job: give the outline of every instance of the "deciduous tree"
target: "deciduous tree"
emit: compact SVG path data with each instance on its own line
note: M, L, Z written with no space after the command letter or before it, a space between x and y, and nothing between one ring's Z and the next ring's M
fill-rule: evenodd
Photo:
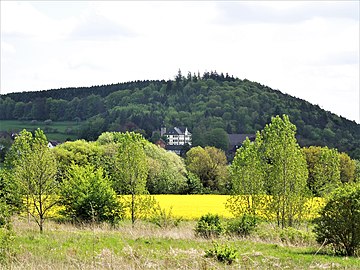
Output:
M149 169L149 173L147 179L147 190L152 194L170 194L183 193L187 188L186 170L185 165L182 159L177 155L175 153L169 152L153 144L148 143L145 147L145 152L147 156L148 165Z
M144 148L146 142L141 135L132 132L115 134L118 142L118 151L115 164L117 172L116 178L114 179L114 186L118 193L123 194L131 194L131 199L130 208L132 224L134 224L137 218L136 208L137 197L142 194L146 194L146 181L148 173L148 166L145 153Z
M251 142L247 137L243 144L239 149L238 148L230 168L233 197L232 195L227 203L227 207L235 216L250 215L254 217L257 215L259 210L264 209L264 201L266 192L265 189L265 164L263 160L261 151L260 151L262 144L260 133L258 131L255 142Z
M343 183L350 183L354 181L355 175L355 161L350 158L347 153L341 153L339 154L340 162L340 181Z
M336 149L330 149L327 147L319 147L311 146L308 148L304 148L303 151L305 154L308 169L309 173L307 182L308 186L315 196L322 196L327 194L335 188L341 184L340 177L340 161L339 154Z
M193 173L199 177L202 183L204 188L207 188L213 191L218 191L225 188L226 181L228 177L227 164L225 153L221 150L214 147L207 147L203 148L199 146L191 149L187 152L185 161L188 171Z
M329 244L334 246L336 252L350 256L354 256L359 249L360 251L360 183L355 184L347 184L334 190L325 206L321 211L319 217L315 219L315 226L314 230L316 234L316 238L319 243L327 245Z
M101 167L96 169L94 166L90 165L79 166L79 165L72 164L68 170L66 177L62 183L60 192L61 198L61 202L65 207L65 215L78 221L93 221L100 222L105 221L113 223L122 218L123 214L123 210L122 206L118 200L116 194L111 185L111 183Z
M278 225L282 227L293 226L294 222L301 219L304 204L306 200L306 182L308 175L306 164L306 160L295 137L296 131L296 126L291 123L287 114L282 117L278 116L272 118L271 123L266 125L264 129L261 133L264 157L267 162L267 178L266 182L268 191L272 198L269 209L276 217Z
M47 140L43 132L39 129L35 131L35 137L29 136L27 139L31 140L25 145L29 145L29 151L26 150L23 152L19 149L21 156L15 164L16 164L13 170L14 178L19 184L21 190L27 198L27 208L28 212L34 219L38 225L41 233L43 230L43 225L49 210L57 203L56 194L58 186L58 182L56 181L57 163L54 155L48 147L47 144ZM19 139L21 140L25 139L20 135ZM23 134L29 135L25 131Z

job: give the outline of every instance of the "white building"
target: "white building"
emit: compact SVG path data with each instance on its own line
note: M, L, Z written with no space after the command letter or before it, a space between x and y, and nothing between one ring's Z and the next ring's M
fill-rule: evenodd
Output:
M192 142L192 135L188 130L187 128L182 128L174 127L167 131L166 132L166 128L161 128L161 136L166 136L168 141L167 144L170 145L187 145L191 146Z

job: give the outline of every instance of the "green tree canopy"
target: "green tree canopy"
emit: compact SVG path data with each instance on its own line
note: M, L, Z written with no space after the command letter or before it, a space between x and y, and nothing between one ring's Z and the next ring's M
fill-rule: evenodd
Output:
M58 190L58 182L56 181L57 163L55 156L48 147L46 138L43 132L37 129L33 138L25 131L21 134L25 134L27 142L24 142L25 138L17 137L25 147L23 151L19 150L21 155L15 163L14 161L15 167L13 169L13 173L14 179L18 184L23 195L26 195L27 201L26 199L28 213L32 216L38 225L41 233L43 230L43 224L47 216L48 212L57 202L55 198Z
M225 191L228 178L228 174L226 157L224 151L221 150L214 147L207 147L203 148L199 146L192 148L187 152L185 161L186 165L188 171L193 173L199 177L204 187L212 191Z
M320 216L314 220L315 226L314 230L316 234L316 238L319 244L332 245L337 253L338 253L350 256L354 256L360 249L360 183L355 184L347 184L334 190L324 208L320 212Z
M149 172L146 185L148 191L152 194L169 194L184 193L187 189L187 182L186 173L187 173L184 162L179 156L172 152L169 152L153 144L149 143L145 145L145 152L147 157Z
M116 158L115 166L117 173L114 179L113 177L114 187L118 194L131 194L131 203L130 208L131 214L131 218L133 225L137 217L135 212L137 208L136 204L138 195L145 194L147 193L146 186L146 181L149 169L144 148L147 142L141 135L133 132L122 133L114 134L114 137L118 143L118 150Z
M122 218L123 214L123 208L118 199L110 181L101 167L96 169L94 166L88 164L86 165L80 166L73 163L67 171L66 176L61 186L60 197L61 195L61 202L65 207L64 213L68 217L77 221L84 221L88 222L93 221L100 222L105 221L113 223Z
M335 188L341 184L340 177L340 159L338 151L335 149L330 149L327 147L319 147L311 146L308 148L304 148L303 151L305 154L308 169L309 173L307 182L308 186L315 196L322 196L329 193Z
M287 114L282 117L278 116L272 118L271 123L266 125L264 129L261 133L264 157L267 163L267 190L272 197L272 201L270 205L270 210L275 214L279 226L283 228L287 226L293 226L294 222L301 219L304 204L306 200L306 188L308 173L306 165L306 160L303 153L300 148L295 137L296 131L296 126L291 123Z
M340 162L340 181L343 183L350 183L354 181L355 179L355 161L350 158L347 153L341 153L339 154Z
M266 194L265 185L265 173L266 169L261 151L262 143L260 134L258 131L255 142L251 142L247 137L243 144L237 151L230 167L232 188L233 195L228 202L227 206L235 216L240 216L246 214L256 216L258 210L263 208L263 195Z

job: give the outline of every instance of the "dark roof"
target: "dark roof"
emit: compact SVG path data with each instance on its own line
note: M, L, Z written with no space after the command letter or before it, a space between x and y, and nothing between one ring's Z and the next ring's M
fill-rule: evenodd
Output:
M173 128L169 129L166 133L166 134L171 135L178 135L178 132Z
M185 133L186 129L185 127L174 127L170 129L166 132L166 135L183 135Z
M61 142L52 140L47 141L51 144L51 145L56 146L60 144L61 144Z
M228 134L230 148L231 147L238 145L241 145L245 140L248 137L250 140L251 141L255 140L255 134Z

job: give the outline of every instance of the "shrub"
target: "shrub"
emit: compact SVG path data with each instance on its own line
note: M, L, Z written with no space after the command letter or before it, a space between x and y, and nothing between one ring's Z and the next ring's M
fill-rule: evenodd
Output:
M238 253L236 249L232 247L230 247L226 245L220 245L216 243L214 243L214 247L213 248L206 251L205 252L205 257L210 257L215 258L220 262L228 264L232 264L237 258L238 257Z
M242 236L248 236L253 232L257 225L257 221L255 217L250 216L246 215L241 216L243 217L237 218L232 220L227 223L227 233Z
M350 256L352 256L356 254L360 248L360 184L352 185L349 184L335 190L331 195L323 210L321 210L319 217L314 220L315 225L314 230L318 243L325 243L325 245L332 245L332 246L337 254L344 254Z
M208 213L208 214L201 216L198 222L197 223L195 230L196 235L199 236L206 238L218 237L223 232L223 228L221 223L220 218L217 214L212 214Z
M134 221L139 220L149 220L155 215L157 208L156 210L156 205L157 203L155 197L147 194L144 194L140 195L136 195L133 200L131 195L123 195L119 197L119 199L124 210L124 218L128 219L132 219L132 210L133 208L133 213Z
M188 171L187 177L187 181L188 189L187 193L190 194L199 194L203 193L203 186L199 177L193 173L189 172Z
M96 169L89 165L82 167L73 164L68 171L67 179L64 180L61 190L61 202L65 207L65 215L77 221L84 221L88 222L95 221L100 222L105 221L113 223L122 218L123 216L123 207L118 200L115 192L112 188L109 179L104 175L102 168Z
M300 230L290 227L283 229L280 232L280 238L282 242L294 245L299 244L301 244L310 243L312 239L313 241L313 237L311 233L312 232L308 232Z
M9 208L5 200L6 199L4 199L0 197L0 228L2 227L6 227L10 222L9 218L10 218ZM0 196L2 195L0 192Z
M8 207L4 200L0 199L0 266L3 265L7 264L8 259L12 254L14 252L13 247L14 235L11 224L10 220L10 216Z
M44 124L47 125L51 125L52 124L52 120L50 119L48 119L44 121Z
M172 206L167 212L165 208L161 208L159 202L155 208L155 210L154 215L150 218L150 222L153 223L162 228L177 227L180 223L182 220L182 218L175 218L172 213Z

